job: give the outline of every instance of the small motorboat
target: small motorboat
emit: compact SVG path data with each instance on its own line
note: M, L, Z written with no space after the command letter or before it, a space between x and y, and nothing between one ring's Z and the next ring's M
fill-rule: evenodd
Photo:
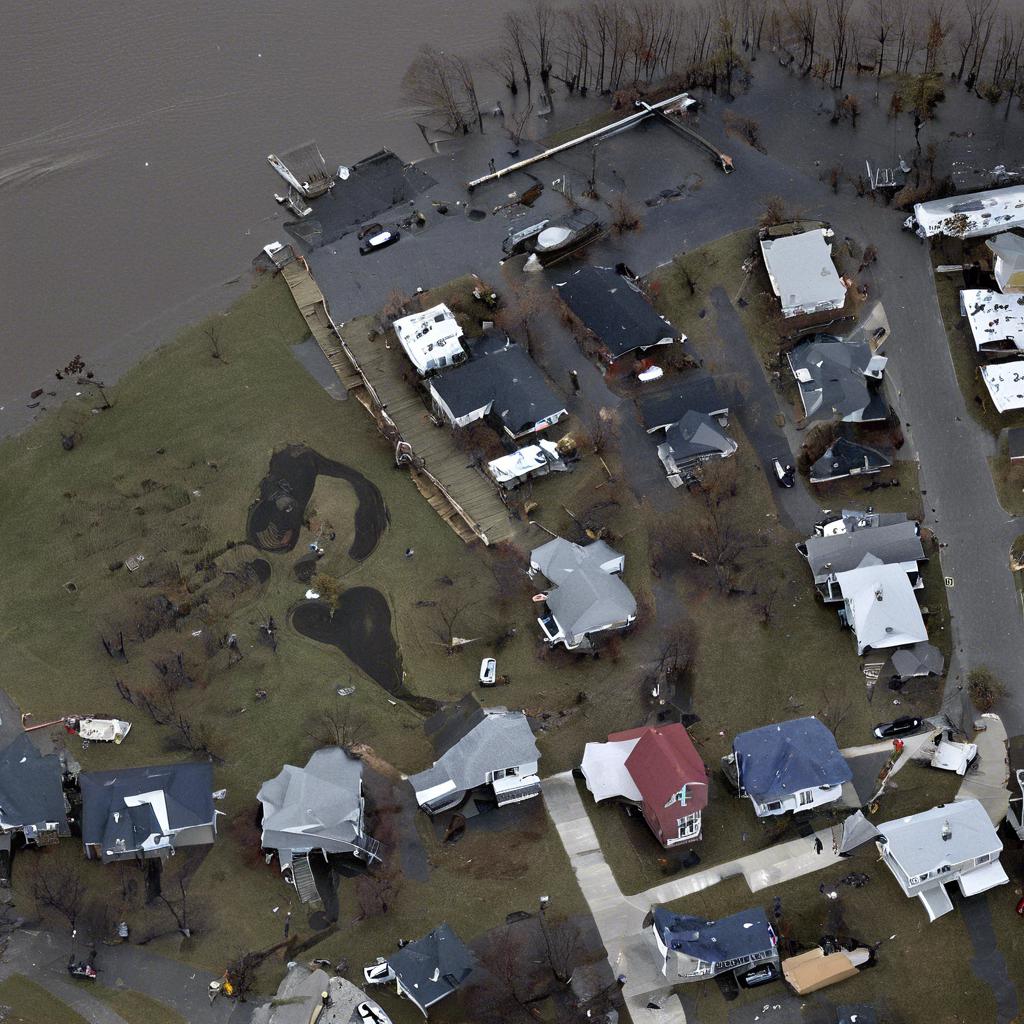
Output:
M479 679L480 685L485 687L494 686L496 683L496 659L492 657L482 659L480 668Z
M392 1024L391 1018L376 1004L365 1000L357 1005L356 1010L359 1021L368 1024Z
M547 226L539 232L533 245L534 252L542 261L551 259L574 250L599 234L601 225L596 215L587 210L577 209L560 219L548 222Z
M132 727L130 722L119 720L115 718L95 717L83 717L77 718L71 717L66 720L66 724L69 729L77 733L80 738L92 742L112 742L119 745L128 734Z
M375 985L388 983L396 979L396 976L385 958L382 957L377 959L374 963L364 967L364 982L368 985Z
M368 236L360 247L359 251L361 255L367 255L385 248L397 242L401 237L399 232L388 229L385 229L375 234Z

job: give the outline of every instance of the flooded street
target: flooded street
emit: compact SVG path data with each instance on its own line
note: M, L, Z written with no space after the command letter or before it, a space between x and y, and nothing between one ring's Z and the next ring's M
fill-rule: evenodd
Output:
M86 6L14 0L5 9L0 85L0 216L6 238L0 262L5 300L0 347L0 436L30 422L29 393L53 383L53 371L79 352L103 376L114 375L190 320L227 305L243 287L251 257L280 234L281 212L271 198L283 185L265 158L315 137L330 164L351 163L386 145L412 161L429 154L400 91L401 77L420 44L447 45L474 59L492 47L505 3L481 5L459 0L365 4L304 0L284 6L264 0L218 4L112 0ZM482 69L478 75L482 103L493 101L498 92Z

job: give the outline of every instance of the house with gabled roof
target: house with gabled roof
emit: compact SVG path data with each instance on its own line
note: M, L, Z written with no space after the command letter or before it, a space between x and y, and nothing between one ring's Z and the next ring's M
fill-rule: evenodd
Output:
M438 712L427 720L423 727L438 757L431 768L409 777L419 806L430 814L438 814L459 804L471 791L479 789L502 806L536 797L540 792L540 781L537 772L540 755L529 723L523 711L511 711L504 707L482 708L474 694L470 693L453 705Z
M843 422L873 422L885 420L888 415L888 405L881 387L887 359L874 351L867 340L842 338L826 334L817 334L798 344L787 353L787 360L798 386L806 420L839 420Z
M726 974L742 975L752 968L767 965L779 966L778 937L761 908L752 908L715 920L675 913L661 906L653 908L650 929L663 974L673 981L685 982L705 980Z
M701 464L712 460L729 458L738 450L738 444L716 421L705 414L690 409L680 420L665 431L664 440L658 445L657 454L673 487L680 487L683 482L683 475L691 471Z
M310 855L344 854L366 863L381 860L380 844L364 832L365 803L362 792L363 763L338 747L326 747L313 753L304 768L286 764L277 776L262 785L257 795L262 807L261 848L276 851L282 872L298 892L303 903L320 898L309 862Z
M960 800L878 825L877 847L882 859L906 895L920 899L931 922L954 909L945 886L956 881L964 897L972 897L1009 881L999 859L1003 844L983 805L976 799Z
M812 484L823 483L851 476L876 474L891 466L891 460L875 448L855 442L844 436L839 436L811 466L809 472L809 479Z
M904 568L897 564L884 564L875 555L865 554L857 568L836 573L835 581L844 602L839 612L840 621L854 632L858 656L870 649L878 650L925 642L928 635L913 587Z
M134 859L168 858L180 847L213 844L216 834L216 820L212 792L213 779L212 764L207 761L82 773L79 777L82 800L82 837L86 856L107 862Z
M69 808L63 786L65 767L58 753L42 754L27 733L19 733L0 752L0 850L10 851L12 838L20 834L26 843L32 845L51 845L71 834L67 817Z
M750 799L759 818L812 809L832 803L841 798L843 785L852 780L852 771L839 749L832 732L816 717L807 717L765 726L738 734L733 741L732 761L740 795Z
M399 995L408 998L426 1018L429 1008L458 990L466 981L474 969L475 961L472 954L447 923L443 923L422 938L406 944L386 959Z
M702 830L702 813L707 805L709 795L708 772L685 727L677 722L661 726L651 726L610 734L606 743L586 743L581 769L588 787L598 802L615 797L640 808L646 822L663 847L668 848L700 840Z
M552 646L560 644L571 650L592 648L592 638L598 633L627 628L636 619L636 600L620 577L624 569L624 556L601 539L582 545L557 537L531 551L529 575L542 574L552 585L544 595L545 613L537 619L545 639Z

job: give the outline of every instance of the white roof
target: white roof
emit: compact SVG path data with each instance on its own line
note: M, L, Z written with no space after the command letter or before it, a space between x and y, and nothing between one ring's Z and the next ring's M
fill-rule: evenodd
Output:
M507 456L503 456L488 463L488 469L493 478L500 484L521 478L551 461L557 461L559 457L556 445L542 439L538 444L525 447Z
M398 338L407 355L421 373L430 368L432 363L444 357L447 363L463 352L460 342L463 332L451 310L444 304L439 304L426 310L395 320L394 327Z
M637 737L626 740L603 742L590 742L586 744L581 767L587 786L597 802L617 796L640 802L641 796L631 775L624 764L641 737Z
M962 874L959 879L959 886L964 896L969 897L986 891L999 885L1006 884L1010 881L1000 862L996 860Z
M824 229L814 229L800 234L761 240L761 249L774 292L780 299L784 310L796 307L839 308L845 303L846 289L832 260L831 250Z
M1014 361L982 366L981 373L994 405L999 413L1024 407L1024 360L1014 360Z
M863 564L857 569L836 573L836 579L846 604L848 616L860 648L882 649L926 641L928 636L912 586L904 568L897 564Z
M995 291L976 289L961 290L961 302L966 314L976 346L980 351L984 345L1007 340L1012 341L1017 349L1024 351L1024 294L1005 295Z
M913 220L918 224L918 233L926 237L941 233L957 237L974 237L995 233L1014 226L1024 225L1024 186L1014 186L940 199L914 205Z

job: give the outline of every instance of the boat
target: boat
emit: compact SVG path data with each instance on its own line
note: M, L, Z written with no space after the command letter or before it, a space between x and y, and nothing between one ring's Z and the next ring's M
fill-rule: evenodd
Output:
M66 720L67 727L74 730L81 739L93 742L112 742L119 745L131 729L131 723L113 718L85 717L76 718L72 717Z
M400 232L388 229L384 229L376 234L369 236L359 248L360 255L366 255L387 247L398 241L400 237Z
M560 219L548 222L547 226L539 232L533 244L533 252L543 261L562 255L574 250L600 234L601 226L596 215L587 210L577 209Z

